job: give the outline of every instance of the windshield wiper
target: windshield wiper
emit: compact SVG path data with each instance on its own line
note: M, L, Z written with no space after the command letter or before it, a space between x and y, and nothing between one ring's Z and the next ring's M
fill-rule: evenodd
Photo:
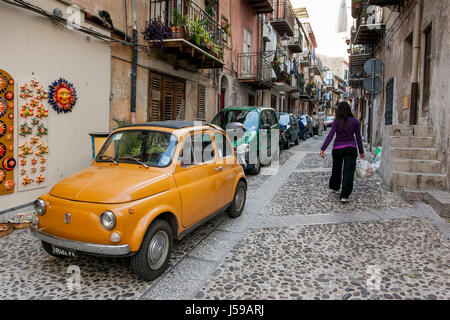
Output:
M117 160L132 160L146 167L147 168L149 168L149 165L142 161L136 158L132 157L122 157Z
M107 161L111 161L116 165L118 165L118 162L115 160L117 159L115 159L110 156L100 156L99 160L100 159L105 159Z

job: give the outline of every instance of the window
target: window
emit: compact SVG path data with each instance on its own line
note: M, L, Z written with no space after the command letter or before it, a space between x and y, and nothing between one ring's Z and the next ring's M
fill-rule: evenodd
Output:
M425 34L425 55L424 70L423 101L423 116L427 116L430 110L429 105L430 88L431 76L431 38L432 32L431 26L426 29Z
M204 132L190 135L186 138L180 155L181 165L184 166L195 165L204 163L208 162L213 161L215 156L214 149L211 137L208 133Z
M197 119L200 120L205 120L206 118L206 88L203 86L199 85L198 90L198 95L197 114Z
M261 118L261 122L262 126L261 127L267 124L269 124L270 126L270 121L267 111L262 111Z
M185 91L185 82L172 77L151 72L150 71L149 81L147 120L150 121L180 120L184 120Z
M219 158L222 159L233 155L232 149L234 149L232 147L224 135L220 133L216 132L214 135L215 139L215 143L216 145Z
M393 113L394 93L394 78L392 78L387 82L386 87L386 100L385 121L385 125L392 125L393 123Z
M244 27L243 50L243 52L244 56L242 60L241 73L247 75L251 74L251 56L250 58L251 48L252 38L251 34L248 30L248 29Z

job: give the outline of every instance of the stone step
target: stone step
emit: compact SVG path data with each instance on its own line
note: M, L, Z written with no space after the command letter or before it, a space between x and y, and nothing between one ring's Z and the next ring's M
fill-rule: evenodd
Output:
M450 219L450 194L448 191L438 190L418 190L403 188L401 192L401 196L408 202L412 203L419 202L425 202L429 204L441 217L446 219Z
M432 148L433 146L433 141L432 137L426 137L404 136L393 136L391 137L390 138L390 146L392 147L405 148Z
M434 160L400 159L393 159L393 170L402 172L410 172L433 173L438 173L436 174L442 173L442 164L439 160Z
M412 172L397 171L393 171L392 176L392 189L396 192L401 192L402 188L415 189L444 190L446 189L446 184L447 176L443 174L430 173Z
M393 159L410 159L431 160L436 160L437 158L437 152L436 148L402 148L392 147L391 150L391 154Z
M393 126L389 126L389 132L390 136L406 136L425 137L430 136L430 130L428 125L392 125Z
M424 198L425 202L426 202L431 205L436 212L442 217L446 219L450 219L450 193L445 191L443 191L434 190L426 193Z

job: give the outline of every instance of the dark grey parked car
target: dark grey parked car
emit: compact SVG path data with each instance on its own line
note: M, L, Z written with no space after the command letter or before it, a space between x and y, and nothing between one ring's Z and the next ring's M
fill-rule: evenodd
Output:
M313 127L312 124L312 120L309 116L305 114L306 115L298 115L297 118L298 119L300 118L306 128L306 138L315 136L314 135Z

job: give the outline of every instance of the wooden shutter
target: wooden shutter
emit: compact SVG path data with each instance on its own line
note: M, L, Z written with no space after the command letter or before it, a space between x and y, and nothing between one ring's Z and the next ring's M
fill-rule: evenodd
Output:
M206 100L206 88L203 86L199 86L198 89L198 96L197 115L197 119L200 120L205 120L206 118L205 114L206 114L205 110Z
M162 119L163 121L168 120L173 120L175 119L174 104L174 80L170 78L164 77L163 80L163 85L162 96L163 106Z
M162 80L162 76L154 73L150 73L149 82L149 93L148 102L147 121L161 121L161 98Z
M387 82L386 87L386 100L385 121L385 125L392 125L393 123L393 113L394 93L394 78L392 78Z
M430 28L426 31L425 36L425 59L424 68L423 101L423 114L427 116L430 110L429 105L430 90L431 74L431 28Z
M175 119L178 120L184 120L185 116L185 83L181 81L176 80L174 83L174 103L176 115L175 114Z

